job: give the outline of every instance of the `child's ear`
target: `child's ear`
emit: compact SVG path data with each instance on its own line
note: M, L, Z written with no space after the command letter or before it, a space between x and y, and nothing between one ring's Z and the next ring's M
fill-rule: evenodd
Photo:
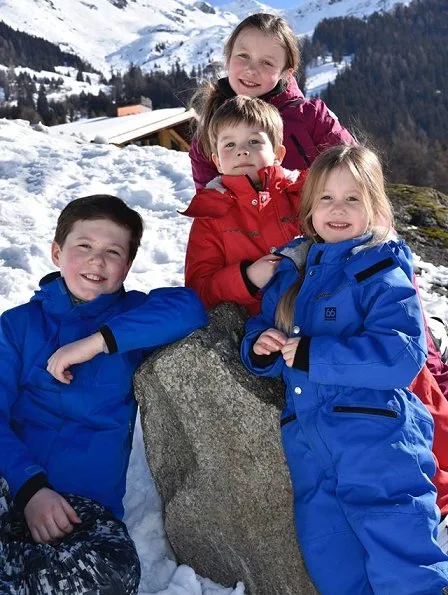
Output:
M280 165L282 162L284 158L286 153L286 149L284 145L279 145L275 150L275 158L274 165Z
M212 154L211 158L219 173L222 174L222 170L221 170L219 158L217 154L213 153Z
M51 257L53 264L57 267L61 266L60 265L60 255L61 249L58 243L54 241L52 242L51 251Z

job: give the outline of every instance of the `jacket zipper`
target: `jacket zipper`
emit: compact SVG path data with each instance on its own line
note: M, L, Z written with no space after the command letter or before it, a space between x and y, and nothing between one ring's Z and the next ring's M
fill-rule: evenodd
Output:
M309 167L311 163L304 149L301 144L297 138L294 134L291 134L291 138L296 147L297 151L299 152L303 159L307 167Z
M374 415L394 418L398 418L398 413L395 411L387 409L369 407L349 406L333 406L333 412L338 413L357 413Z

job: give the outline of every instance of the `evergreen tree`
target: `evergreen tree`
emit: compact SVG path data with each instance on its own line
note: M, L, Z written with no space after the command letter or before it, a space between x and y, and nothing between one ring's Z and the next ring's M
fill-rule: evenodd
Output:
M44 85L42 83L39 88L37 103L37 111L41 117L44 124L47 125L52 125L52 115L50 111L46 94Z

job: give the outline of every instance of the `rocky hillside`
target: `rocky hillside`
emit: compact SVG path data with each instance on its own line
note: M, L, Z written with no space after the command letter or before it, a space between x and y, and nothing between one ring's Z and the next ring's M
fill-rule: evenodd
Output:
M391 184L388 188L389 196L393 205L395 217L395 226L398 232L408 243L411 248L424 260L438 266L448 266L448 196L432 188L420 187L398 184ZM448 287L441 287L439 292L448 296Z

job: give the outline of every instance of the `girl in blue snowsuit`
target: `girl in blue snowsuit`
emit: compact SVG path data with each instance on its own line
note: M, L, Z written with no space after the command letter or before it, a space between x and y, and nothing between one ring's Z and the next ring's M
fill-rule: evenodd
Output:
M380 164L374 153L360 146L329 148L313 162L304 185L300 218L309 237L297 238L277 252L284 257L270 283L265 287L261 313L248 321L241 349L243 362L252 373L262 376L282 376L286 385L286 401L281 420L282 441L292 480L297 534L309 573L321 595L432 595L448 592L448 558L435 542L439 518L435 489L430 479L436 470L431 450L433 434L432 419L422 403L407 388L426 361L425 331L418 297L412 283L412 258L406 243L391 238L392 218Z

